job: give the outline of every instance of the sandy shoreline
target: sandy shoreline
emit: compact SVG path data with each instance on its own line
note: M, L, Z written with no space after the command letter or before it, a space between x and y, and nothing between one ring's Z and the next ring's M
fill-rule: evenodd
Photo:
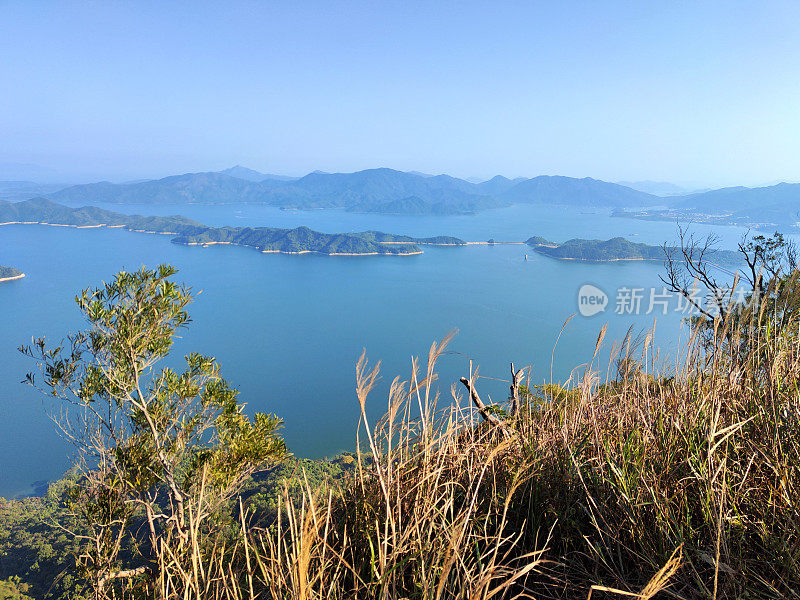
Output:
M483 241L469 241L464 243L467 245L524 245L526 242L520 242L498 241L493 242Z
M435 246L459 246L471 243L466 241L464 244L450 243L441 243L410 241L382 241L377 243L385 245L401 245L405 244L408 245Z
M128 231L142 233L168 235L176 236L178 234L174 232L165 232L131 229L124 225L97 224L80 226L80 225L63 224L35 221L13 221L0 223L0 226L9 225L41 225L55 227L60 227L82 229L112 228L115 229L123 228Z
M378 252L362 253L330 253L310 250L297 252L276 250L260 250L258 247L244 244L238 244L231 242L196 242L180 243L179 245L193 246L232 245L252 248L258 250L263 253L270 254L276 253L281 254L304 254L311 253L329 256L407 256L423 254L423 251L400 253L382 253ZM161 232L135 229L131 229L124 225L111 225L107 224L85 225L84 226L33 221L13 221L0 223L0 226L7 225L43 225L57 227L65 227L79 229L116 228L123 228L131 232L162 235L168 235L176 236L181 235L175 232ZM0 282L22 278L20 277L0 279ZM435 244L438 245L452 245L450 244Z
M602 259L579 258L573 257L563 257L555 256L533 249L533 251L543 256L557 260L588 262L594 262L598 263L605 262L630 262L634 261L651 262L659 262L663 259L649 258L624 258Z
M381 253L377 252L363 253L331 253L311 250L295 251L269 250L263 250L256 246L223 241L213 241L211 242L195 242L179 243L179 245L206 247L216 245L230 245L234 246L252 248L264 254L286 254L291 255L314 254L329 256L404 256L423 254L421 250L416 252L400 253Z
M21 273L21 274L14 276L10 277L0 278L0 283L17 280L21 279L25 277L26 277L25 273Z

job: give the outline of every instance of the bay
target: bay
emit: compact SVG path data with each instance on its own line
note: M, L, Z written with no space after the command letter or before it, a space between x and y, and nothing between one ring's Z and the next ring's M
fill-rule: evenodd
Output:
M33 483L58 478L72 463L71 449L60 437L51 418L60 407L20 382L33 365L15 350L34 336L45 335L55 340L83 326L74 298L80 289L106 281L117 271L168 262L180 268L179 278L199 293L190 310L193 321L175 345L176 357L194 350L215 356L222 364L224 376L239 388L249 411L273 412L286 419L284 432L291 450L299 456L319 457L354 448L359 411L354 391L356 361L365 347L370 358L383 361L383 383L370 400L369 411L372 422L384 412L387 384L397 375L408 379L411 356L425 356L432 341L455 329L459 331L440 367L441 403L449 402L450 385L468 371L470 358L486 378L507 379L510 360L518 366L532 364L532 381L566 380L581 365L592 360L597 335L604 323L610 324L605 351L595 364L605 376L611 340L621 340L631 326L636 333L650 329L657 315L656 337L663 361L672 362L686 334L679 313L618 315L613 312L614 293L621 287L660 288L661 264L644 262L586 263L553 260L533 253L524 245L474 245L457 248L426 248L422 256L349 257L266 255L241 247L188 247L171 244L168 236L141 234L112 229L77 229L29 225L0 226L0 263L25 271L26 279L0 284L0 497L31 493ZM303 225L325 232L376 230L416 236L455 235L470 241L522 241L535 234L560 242L573 237L604 238L621 235L638 242L657 243L675 239L675 224L616 219L604 210L581 211L562 207L516 206L468 216L427 217L357 214L340 211L289 211L253 205L106 206L114 211L144 214L181 214L210 225L292 227ZM599 316L573 318L555 345L564 321L577 311L577 291L586 282L609 292L612 305ZM505 399L507 383L482 379L480 391L496 402ZM722 247L733 248L744 232L738 228L715 228Z

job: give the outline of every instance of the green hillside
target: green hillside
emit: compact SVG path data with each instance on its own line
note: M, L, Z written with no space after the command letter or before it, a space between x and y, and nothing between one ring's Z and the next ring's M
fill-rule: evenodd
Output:
M588 261L617 261L632 260L663 261L665 257L665 251L677 251L675 247L668 247L632 242L622 237L617 237L607 240L570 239L560 244L552 242L538 236L534 236L525 241L534 251L553 258ZM717 262L722 262L728 264L740 261L740 255L736 252L716 249L709 251L708 258Z
M210 227L178 215L161 217L155 216L127 215L90 206L74 208L55 203L44 197L16 203L0 201L0 223L38 223L89 228L103 226L119 227L132 231L175 235L172 241L179 244L196 245L228 244L252 247L264 252L302 253L376 255L403 255L420 253L419 244L464 245L463 239L445 236L426 238L415 238L374 231L358 233L321 233L305 227L290 229L259 227Z
M0 265L0 280L20 277L23 273L11 267L5 266Z

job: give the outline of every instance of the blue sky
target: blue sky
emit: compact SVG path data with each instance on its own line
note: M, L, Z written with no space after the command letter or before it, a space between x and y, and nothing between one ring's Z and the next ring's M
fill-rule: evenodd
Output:
M72 177L126 179L223 168L239 163L267 172L301 174L313 169L349 171L378 166L464 176L559 174L617 180L655 179L695 185L755 184L800 178L800 2L647 2L337 2L11 2L0 0L0 162L33 163Z

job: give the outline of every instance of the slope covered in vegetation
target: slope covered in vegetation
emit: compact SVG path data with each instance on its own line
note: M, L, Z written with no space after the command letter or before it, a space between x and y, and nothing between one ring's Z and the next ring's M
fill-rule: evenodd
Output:
M221 227L219 228L208 228L199 233L179 236L173 239L174 243L195 245L231 244L252 247L264 252L304 253L309 252L325 254L410 254L421 253L418 244L463 245L463 241L457 238L442 236L434 238L416 238L370 231L362 233L328 234L317 232L305 227L290 229L238 227Z
M0 265L0 281L14 279L18 278L24 275L22 272L14 268Z
M305 227L290 229L259 227L210 227L181 216L146 216L122 214L91 206L74 208L55 203L43 198L14 203L0 201L0 224L33 223L87 228L108 226L124 228L131 231L166 234L175 236L172 241L179 244L196 245L228 244L253 247L264 252L304 253L311 252L322 254L391 255L420 254L419 244L463 245L464 241L453 237L416 238L373 231L354 233L329 234L315 231Z
M525 241L534 251L554 258L590 261L640 260L657 261L664 261L666 251L677 252L679 247L650 245L642 243L632 242L622 237L617 237L607 240L570 239L560 244L551 242L540 236L534 236ZM728 264L741 262L741 258L738 252L716 249L709 249L707 259Z

